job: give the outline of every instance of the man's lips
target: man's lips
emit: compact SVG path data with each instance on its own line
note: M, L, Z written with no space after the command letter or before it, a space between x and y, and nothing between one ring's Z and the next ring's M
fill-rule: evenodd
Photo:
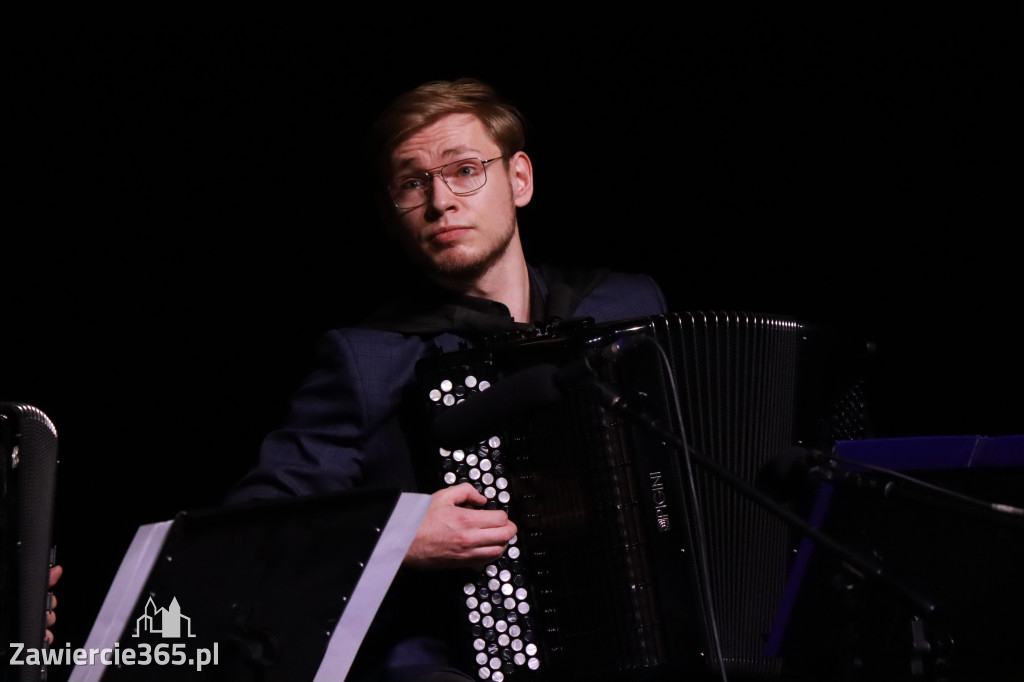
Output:
M450 226L439 229L430 236L429 241L440 244L448 244L456 240L471 228L462 226Z

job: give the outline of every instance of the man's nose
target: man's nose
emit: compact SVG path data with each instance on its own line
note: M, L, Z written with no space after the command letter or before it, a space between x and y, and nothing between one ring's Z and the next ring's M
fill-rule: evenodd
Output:
M451 192L440 173L431 175L428 190L428 204L436 210L443 211L447 206L451 204L452 199L455 195Z

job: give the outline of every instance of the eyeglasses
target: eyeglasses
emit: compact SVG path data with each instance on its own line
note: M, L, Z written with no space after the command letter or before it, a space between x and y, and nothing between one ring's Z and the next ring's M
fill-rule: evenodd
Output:
M499 156L489 159L469 158L458 160L430 170L413 173L396 178L388 186L388 190L395 207L402 209L416 208L426 203L434 176L440 176L451 192L458 196L465 196L477 191L485 185L487 180L486 165L503 157Z

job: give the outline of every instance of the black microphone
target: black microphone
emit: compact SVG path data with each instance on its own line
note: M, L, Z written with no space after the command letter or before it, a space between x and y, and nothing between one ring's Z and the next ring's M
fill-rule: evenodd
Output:
M798 446L793 446L782 450L764 464L757 474L755 483L759 488L781 500L793 499L803 492L814 483L824 481L839 485L847 486L878 494L884 497L890 493L894 484L893 480L885 480L860 472L836 467L838 460L828 457L820 451Z
M560 367L550 363L537 364L508 376L441 413L433 420L432 431L442 444L453 446L474 444L498 432L512 421L527 417L562 401L567 393L577 386L594 382L597 378L595 367L601 363L614 362L643 341L631 337L624 337L590 351L580 358Z
M825 455L819 451L797 446L784 449L766 463L757 473L755 484L758 488L782 501L792 500L814 483L827 482L839 487L847 488L886 500L898 498L935 505L961 512L980 514L985 518L1021 527L1024 522L1024 509L977 498L931 484L895 470ZM858 468L840 468L841 463Z
M755 486L779 500L787 501L795 498L813 482L811 471L825 459L821 452L801 447L795 446L781 450L760 468L755 479Z

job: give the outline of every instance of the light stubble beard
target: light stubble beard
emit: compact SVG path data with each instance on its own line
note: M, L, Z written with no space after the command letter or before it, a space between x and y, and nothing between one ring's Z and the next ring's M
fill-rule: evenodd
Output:
M453 285L473 284L481 279L497 263L502 259L511 244L517 228L515 217L513 215L508 222L507 227L497 240L487 251L474 257L466 258L432 258L428 255L422 253L418 254L425 262L427 274L436 281Z

